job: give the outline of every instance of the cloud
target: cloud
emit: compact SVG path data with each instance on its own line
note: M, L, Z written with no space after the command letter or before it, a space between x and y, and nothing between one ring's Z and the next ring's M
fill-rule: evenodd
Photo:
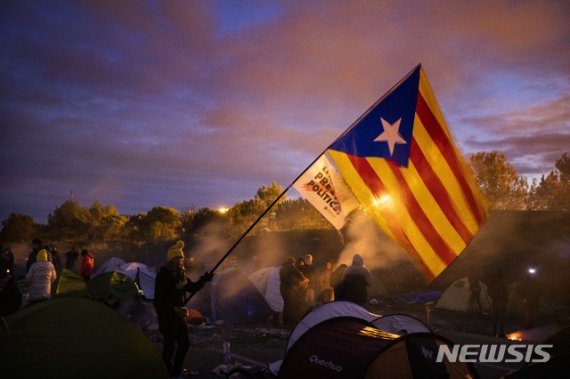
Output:
M229 4L202 2L61 2L48 6L38 1L3 4L0 19L1 45L0 66L0 156L5 163L0 172L0 219L13 210L43 218L73 190L86 204L98 200L116 203L120 211L131 213L159 204L171 206L214 206L250 198L259 186L275 181L287 186L319 153L418 62L422 61L455 137L471 151L492 147L505 151L523 173L552 166L552 156L567 147L568 115L570 8L567 2L410 2L394 1L295 3L236 13ZM532 132L539 124L543 133Z

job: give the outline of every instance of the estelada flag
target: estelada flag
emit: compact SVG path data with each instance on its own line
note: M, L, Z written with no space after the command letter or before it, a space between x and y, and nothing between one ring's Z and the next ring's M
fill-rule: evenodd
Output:
M346 224L349 214L360 205L346 184L327 157L323 154L299 177L292 186L331 223L335 228L340 230Z
M407 250L423 268L428 280L435 278L464 250L487 217L485 204L469 169L455 146L423 69L420 64L367 111L340 137L327 149L328 153L358 200L384 231Z

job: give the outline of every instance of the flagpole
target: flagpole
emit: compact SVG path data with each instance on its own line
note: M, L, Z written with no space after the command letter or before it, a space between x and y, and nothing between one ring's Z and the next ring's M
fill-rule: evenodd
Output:
M302 177L311 166L319 160L322 155L326 153L326 149L314 159L309 166L308 166L294 179L292 183L287 186L280 195L273 200L273 201L258 217L240 237L236 241L221 258L211 270L207 273L212 275L215 271L223 262L233 251L249 233L261 220L277 203L286 193L293 185L298 180ZM186 304L193 297L196 292L192 293L190 295L185 302Z
M284 190L258 217L240 237L236 241L209 272L206 273L213 274L215 271L249 233L270 210L286 193L293 185L298 180L304 175L311 166L319 160L321 156L325 154L330 147L342 138L356 125L378 104L390 94L422 64L420 63L413 69L402 79L387 92L366 111L354 122L337 138L330 144L294 179L292 183L287 186ZM189 302L196 292L190 294L185 303Z

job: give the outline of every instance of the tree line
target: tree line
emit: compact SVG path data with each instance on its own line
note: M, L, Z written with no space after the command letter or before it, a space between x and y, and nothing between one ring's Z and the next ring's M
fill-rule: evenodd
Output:
M88 207L84 207L76 200L67 200L49 214L47 224L37 224L31 216L13 213L3 221L0 233L0 243L28 242L37 237L47 240L65 242L70 244L91 241L121 241L137 244L152 244L180 238L191 240L199 239L206 225L214 225L226 238L235 238L242 234L283 191L282 187L274 182L270 185L260 187L253 199L236 203L229 209L222 211L209 208L188 208L180 211L170 207L158 206L148 211L129 216L121 215L114 205L104 205L98 200ZM553 169L539 180L530 181L519 175L503 153L495 151L474 153L469 160L475 179L491 210L545 210L570 211L570 158L566 152L556 161ZM332 229L331 225L304 199L288 199L285 195L280 200L255 228L253 232L266 230L279 231L302 229Z

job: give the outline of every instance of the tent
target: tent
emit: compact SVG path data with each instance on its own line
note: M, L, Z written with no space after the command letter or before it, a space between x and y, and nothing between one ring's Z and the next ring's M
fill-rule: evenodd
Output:
M504 376L503 379L525 379L566 377L570 371L570 353L566 352L566 353L551 356L551 358L548 362L534 363L530 363L519 369Z
M104 262L99 268L93 277L96 277L105 273L112 272L119 272L127 276L131 279L136 282L139 287L143 292L144 297L150 300L154 299L154 292L156 273L154 269L140 262L130 262L126 263L121 258L113 257Z
M279 271L282 266L273 266L260 269L248 275L248 278L257 289L263 296L267 303L274 312L283 312L284 302L280 290L280 280Z
M436 308L445 309L463 312L474 311L473 305L471 303L472 287L468 278L468 276L454 281L443 293L441 297L437 302L435 306ZM490 314L492 307L492 301L487 291L487 287L483 282L479 281L480 290L479 295L479 303L482 307L481 312L484 314Z
M111 272L116 270L122 265L126 263L123 259L116 257L111 257L102 263L96 271L93 277L107 272Z
M266 321L271 313L271 309L263 296L243 272L237 268L231 267L218 272L214 277L213 281L193 297L189 303L189 307L199 310L213 321L222 320L227 323L231 324L242 325Z
M88 283L88 290L91 297L96 300L105 300L111 295L118 300L124 300L131 299L142 294L142 293L136 283L130 278L124 274L118 271L111 272L107 272L92 278Z
M348 301L335 301L326 303L314 308L302 318L291 333L287 346L288 351L302 335L315 326L327 320L342 317L354 317L371 323L377 328L389 332L401 335L418 332L431 332L428 326L419 320L411 316L403 314L394 314L382 316L371 312L359 305Z
M212 287L213 292L213 303L215 315L214 319L220 319L232 324L248 324L265 321L269 316L271 311L269 306L263 297L247 277L238 269L224 271Z
M570 354L570 327L566 327L558 331L547 338L542 342L545 344L553 344L553 349L552 354Z
M138 262L130 262L121 265L117 271L122 273L126 275L138 284L140 288L143 292L145 298L150 300L154 299L154 289L155 285L156 271L152 268L142 263Z
M55 291L56 297L65 296L71 296L82 297L87 294L87 289L85 279L73 271L66 268L63 268L60 273Z
M412 333L432 333L431 329L423 322L412 316L404 314L389 314L380 317L373 321L374 326L381 330L386 331L400 335L404 335Z
M474 366L461 363L453 363L446 360L438 364L435 359L439 345L452 345L446 339L431 333L414 333L401 336L378 329L371 322L355 317L336 317L317 324L304 333L287 352L278 373L279 378L355 378L359 377L368 378L394 377L405 378L435 377L455 378L476 377Z
M116 312L103 304L91 300L76 298L60 298L41 303L25 308L14 314L4 318L0 324L0 367L2 367L2 378L146 378L169 378L168 373L157 350L143 334L127 320Z

